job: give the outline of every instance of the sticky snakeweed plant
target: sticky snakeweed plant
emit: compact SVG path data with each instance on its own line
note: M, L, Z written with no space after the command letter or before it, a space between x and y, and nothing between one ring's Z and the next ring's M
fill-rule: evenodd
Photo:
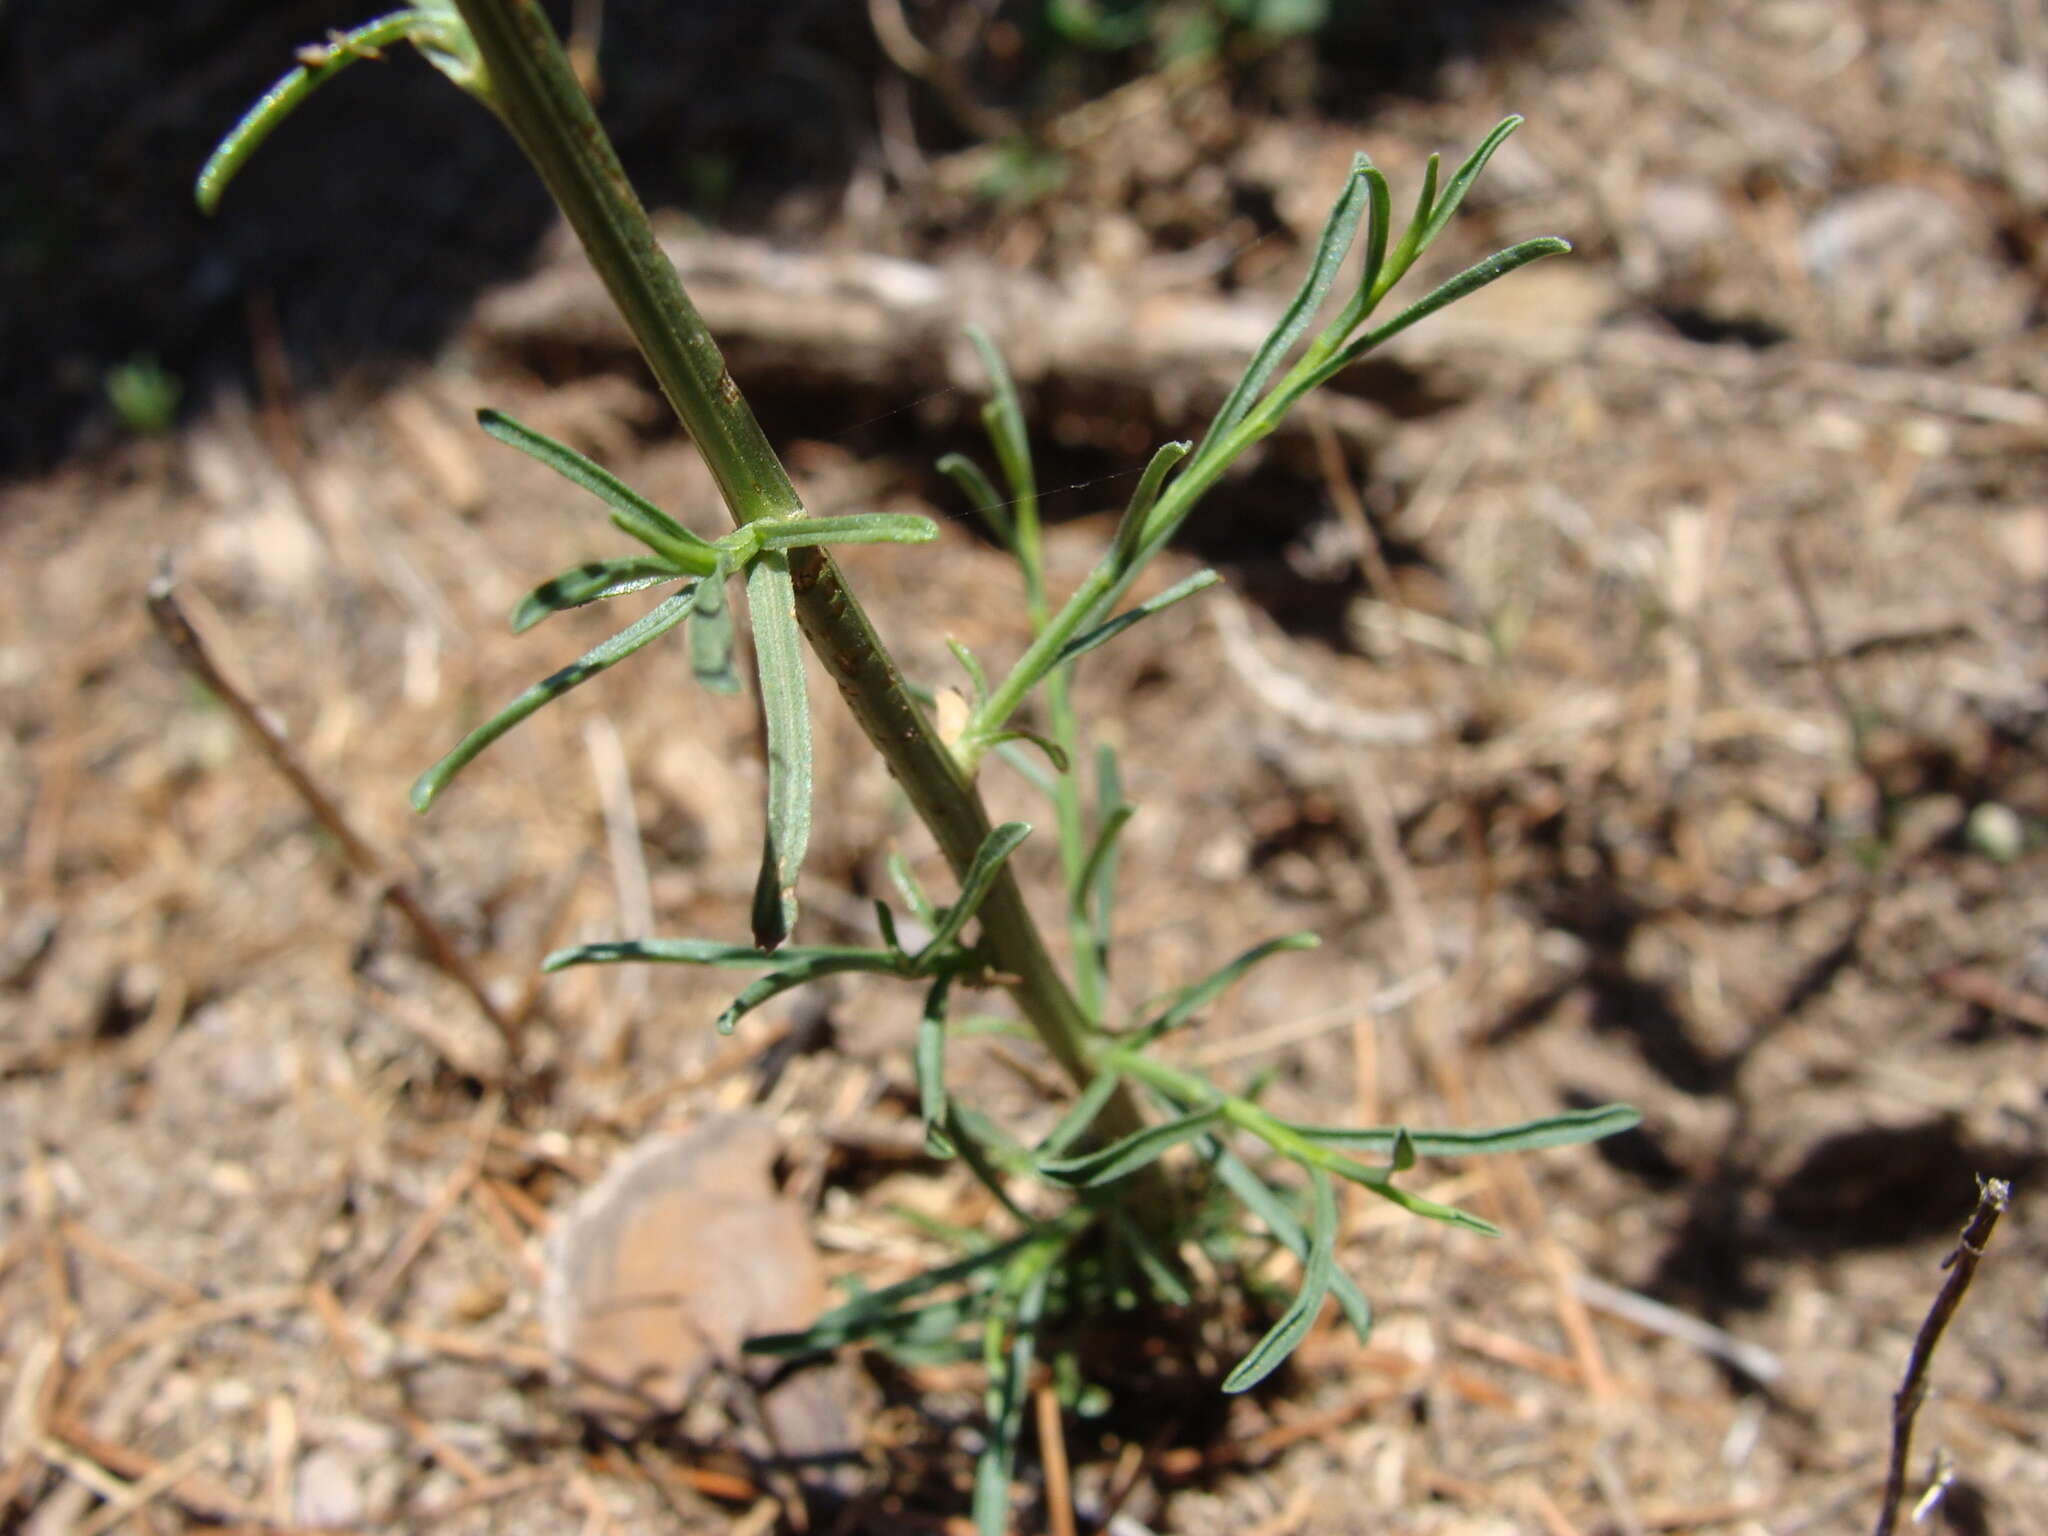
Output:
M694 534L594 462L495 411L480 426L597 498L640 551L582 565L535 588L511 615L517 633L560 611L664 585L674 589L634 623L516 698L418 779L412 801L424 811L483 749L542 706L681 626L697 678L715 691L739 688L728 584L743 582L768 749L765 837L749 944L649 937L580 946L548 957L547 967L651 960L758 972L716 1021L722 1031L775 995L832 973L879 972L925 988L914 1056L927 1147L982 1179L1015 1226L1009 1234L960 1234L964 1258L839 1306L801 1334L754 1339L750 1349L792 1356L858 1343L911 1355L980 1355L988 1364L987 1414L973 1501L981 1530L1004 1529L1028 1379L1042 1342L1070 1396L1084 1388L1059 1324L1107 1307L1190 1302L1188 1255L1203 1249L1228 1272L1260 1245L1279 1244L1300 1259L1300 1289L1221 1385L1240 1392L1269 1375L1302 1342L1331 1295L1362 1338L1372 1322L1365 1296L1337 1264L1337 1179L1354 1183L1418 1216L1490 1233L1480 1218L1423 1197L1399 1181L1420 1158L1520 1151L1588 1141L1633 1125L1634 1111L1615 1105L1478 1133L1335 1127L1292 1122L1168 1059L1157 1047L1263 959L1316 944L1310 933L1271 938L1135 1013L1116 1009L1109 984L1119 835L1131 816L1111 749L1087 750L1069 689L1075 664L1090 651L1220 579L1208 570L1129 607L1127 592L1215 483L1302 398L1409 325L1566 243L1543 237L1500 250L1375 325L1377 309L1445 226L1516 119L1504 120L1442 184L1432 158L1413 215L1397 235L1387 180L1361 153L1339 192L1300 288L1198 442L1167 442L1152 455L1101 559L1064 599L1047 587L1031 452L1018 395L992 343L975 333L992 391L983 413L997 475L956 454L940 462L1019 565L1032 640L999 681L964 646L952 645L968 686L937 724L881 644L825 547L833 542L920 542L935 533L927 519L892 515L810 518L653 234L540 8L531 0L433 0L313 46L225 139L199 179L198 200L209 211L249 152L310 92L352 63L406 42L497 115L526 151L578 235L716 481L737 526L715 542ZM899 857L892 864L906 915L877 902L878 946L791 944L812 796L802 637L806 637L946 856L959 887L948 902L925 893ZM1077 1093L1044 1139L1027 1145L949 1091L945 1056L961 992L1001 987ZM1056 963L1007 862L1032 829L1020 821L991 827L975 784L992 755L1018 770L1048 800L1062 867L1068 972ZM1364 226L1361 260L1331 319L1317 327ZM1035 695L1043 730L1015 723Z

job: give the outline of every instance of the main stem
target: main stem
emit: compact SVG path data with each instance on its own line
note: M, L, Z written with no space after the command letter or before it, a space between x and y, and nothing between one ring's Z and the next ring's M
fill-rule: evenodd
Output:
M536 0L456 0L488 70L494 107L536 167L629 326L661 388L709 465L736 523L803 514L800 498L725 365L722 355L657 242L647 217ZM885 760L958 876L964 875L991 825L978 793L934 732L834 562L821 548L789 551L799 622L868 738ZM1061 975L1011 873L1005 869L979 911L984 944L1042 1043L1079 1087L1093 1077L1089 1022ZM1128 1134L1145 1124L1133 1098L1120 1087L1100 1122L1110 1136Z

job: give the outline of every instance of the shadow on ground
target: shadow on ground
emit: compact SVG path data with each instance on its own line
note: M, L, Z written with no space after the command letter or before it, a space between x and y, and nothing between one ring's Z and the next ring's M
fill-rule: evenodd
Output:
M105 398L107 370L147 359L177 379L188 411L227 381L249 384L258 352L284 357L301 388L429 355L457 327L479 291L526 268L551 212L503 132L420 61L404 52L340 79L265 145L211 223L193 209L190 183L217 137L291 63L293 48L365 19L370 8L337 0L188 0L160 7L31 0L5 8L0 45L0 277L14 301L0 308L0 386L11 407L0 427L0 474L22 473L102 445L117 428ZM829 211L851 168L874 153L877 81L888 72L862 7L808 0L763 7L731 0L618 0L604 9L604 117L647 200L744 228L802 185ZM1332 99L1354 117L1395 80L1431 81L1444 58L1486 45L1503 13L1525 34L1531 7L1480 3L1435 8L1422 24L1361 19L1330 27L1317 51L1298 49L1289 68L1247 69L1244 89ZM1109 88L1148 62L1140 50L1089 55L1049 35L1038 0L1008 0L966 45L972 89L1024 120L1065 100ZM920 138L941 149L964 131L933 103L912 94Z

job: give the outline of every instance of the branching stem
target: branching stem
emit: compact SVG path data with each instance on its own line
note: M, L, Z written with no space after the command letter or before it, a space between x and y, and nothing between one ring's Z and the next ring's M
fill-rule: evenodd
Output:
M736 523L804 515L796 490L727 369L719 349L657 243L649 222L536 0L456 0L489 75L494 106L533 163L572 226L638 343L654 375L710 467ZM992 826L977 792L928 722L829 554L814 547L788 551L800 624L871 742L884 758L957 874L964 874ZM980 910L984 946L1046 1048L1079 1087L1088 1082L1091 1023L1060 974L1011 874L1005 869ZM1102 1126L1110 1136L1134 1132L1144 1121L1130 1095L1121 1091L1105 1110Z

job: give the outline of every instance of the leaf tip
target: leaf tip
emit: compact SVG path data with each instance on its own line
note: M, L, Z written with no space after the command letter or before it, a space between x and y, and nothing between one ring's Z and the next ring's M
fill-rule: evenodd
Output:
M430 769L415 780L409 791L408 800L415 813L425 813L438 797L443 783L435 770Z

